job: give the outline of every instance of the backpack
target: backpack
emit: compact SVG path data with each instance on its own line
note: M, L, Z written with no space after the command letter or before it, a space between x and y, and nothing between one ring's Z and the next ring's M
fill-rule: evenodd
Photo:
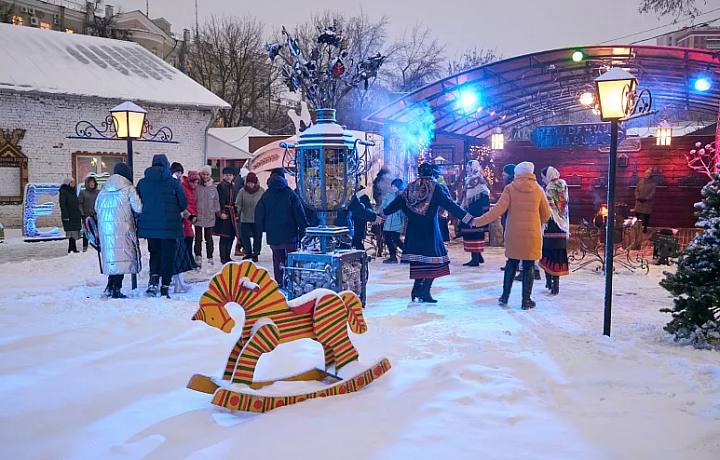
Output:
M86 218L83 224L83 229L89 243L96 251L100 252L100 242L98 230L97 219L94 215Z

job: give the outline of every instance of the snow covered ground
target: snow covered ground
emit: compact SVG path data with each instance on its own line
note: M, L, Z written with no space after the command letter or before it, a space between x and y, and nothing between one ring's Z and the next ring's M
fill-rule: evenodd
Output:
M450 458L454 459L713 460L720 458L720 354L678 346L661 330L668 317L657 310L673 302L658 285L663 268L652 266L650 276L622 272L616 275L612 338L602 336L603 277L589 269L561 279L561 295L548 298L542 281L535 284L536 310L519 310L520 290L517 282L508 309L497 306L502 280L502 249L487 250L485 266L475 269L460 266L467 258L456 244L451 249L453 275L437 281L433 292L441 302L433 306L410 304L407 266L372 263L367 318L369 333L354 338L364 362L385 355L393 362L391 371L363 391L345 396L314 400L261 415L231 413L210 405L210 396L184 388L193 373L219 374L235 337L190 320L212 271L208 268L187 277L198 282L191 292L171 300L136 298L120 301L99 298L106 279L99 275L95 251L43 260L36 257L62 254L65 242L24 244L9 240L0 251L0 460L146 459L377 460ZM261 361L264 375L285 374L323 363L321 347L311 341L283 345ZM261 256L261 265L270 266L269 250ZM17 261L34 251L35 260Z

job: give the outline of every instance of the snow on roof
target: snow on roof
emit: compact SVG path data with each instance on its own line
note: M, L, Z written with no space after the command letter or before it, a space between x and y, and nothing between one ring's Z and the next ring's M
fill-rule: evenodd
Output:
M252 127L231 127L227 128L212 128L208 130L208 157L216 159L222 158L227 159L251 159L252 157L249 146L249 138L255 136L268 136L268 134L262 131Z
M136 43L6 24L0 24L0 83L0 90L23 91L131 100L170 105L222 108L230 106L221 99L184 74Z

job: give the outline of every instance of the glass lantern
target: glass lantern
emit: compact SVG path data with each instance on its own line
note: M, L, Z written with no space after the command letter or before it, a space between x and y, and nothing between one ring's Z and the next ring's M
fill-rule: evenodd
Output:
M354 138L352 134L337 124L334 109L319 109L316 123L301 134L298 143L293 145L281 143L286 149L283 165L289 174L295 175L298 195L305 206L315 211L320 225L307 229L306 235L310 238L319 238L322 253L332 248L332 243L327 239L348 239L349 229L333 225L338 211L346 209L357 189L358 178L362 176L369 165L367 160L367 146L375 144ZM366 146L365 151L360 155L358 151L358 144ZM294 148L294 155L289 151Z

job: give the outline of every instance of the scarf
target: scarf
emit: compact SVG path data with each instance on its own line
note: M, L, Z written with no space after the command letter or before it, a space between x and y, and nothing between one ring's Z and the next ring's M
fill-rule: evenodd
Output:
M546 188L546 196L553 219L560 229L566 233L569 233L569 211L568 202L569 198L567 185L565 181L561 179L558 171L554 167L549 167L546 173L546 177L549 182ZM542 228L547 228L547 222Z
M425 216L428 210L437 182L431 177L420 177L409 185L402 193L403 199L411 210L416 213Z
M250 187L246 184L244 187L245 191L251 194L253 194L260 190L260 184L258 183L256 183L254 187Z
M482 194L489 195L489 191L486 179L483 174L478 161L476 160L469 161L469 169L467 177L465 179L465 195L461 206L465 208L478 199Z

